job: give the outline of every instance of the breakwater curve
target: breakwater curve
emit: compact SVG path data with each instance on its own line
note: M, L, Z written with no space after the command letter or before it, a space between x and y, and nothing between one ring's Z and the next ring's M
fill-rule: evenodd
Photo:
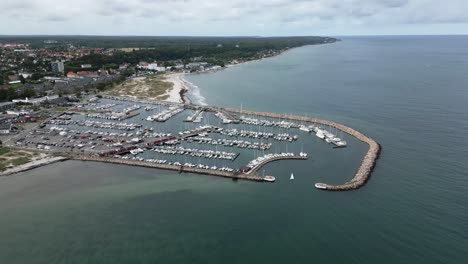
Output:
M319 124L335 128L354 137L360 141L365 143L370 147L365 155L359 168L351 180L342 184L334 185L323 183L316 183L315 186L317 189L333 191L344 191L357 189L365 185L372 173L375 167L377 159L378 159L381 151L381 147L379 143L370 137L356 130L345 125L330 121L321 119L291 115L247 110L243 110L231 108L224 108L224 111L242 115L254 115L272 118L276 118Z

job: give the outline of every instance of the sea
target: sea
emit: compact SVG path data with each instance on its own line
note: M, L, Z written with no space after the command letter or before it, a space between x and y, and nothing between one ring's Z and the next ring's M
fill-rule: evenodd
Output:
M221 71L185 76L191 87L189 94L194 103L311 116L343 123L372 137L382 145L382 152L374 172L366 185L360 189L346 192L327 192L314 189L315 182L342 183L352 178L366 150L360 143L351 141L347 149L332 149L310 136L310 143L303 146L311 154L310 161L278 161L265 166L266 172L278 178L274 184L230 180L222 178L90 162L66 161L7 177L0 177L0 263L239 263L439 263L452 264L467 263L468 252L468 36L380 36L376 37L342 37L340 42L291 49L279 56L231 67ZM295 175L295 181L288 180L291 173Z

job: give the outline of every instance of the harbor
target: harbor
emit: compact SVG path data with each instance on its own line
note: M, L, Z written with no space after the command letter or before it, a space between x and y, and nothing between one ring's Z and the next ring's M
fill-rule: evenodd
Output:
M331 149L348 147L348 141L344 138L351 136L367 144L369 148L360 167L352 180L340 185L317 183L315 188L325 190L349 190L358 188L364 185L371 173L380 150L379 144L363 134L351 128L334 122L308 117L251 111L246 110L141 100L132 98L103 96L93 98L43 122L39 127L20 134L12 146L55 154L85 161L95 161L147 167L219 176L237 179L274 182L277 176L258 175L258 171L277 160L308 160L309 156L303 144L308 145L311 139L329 145Z

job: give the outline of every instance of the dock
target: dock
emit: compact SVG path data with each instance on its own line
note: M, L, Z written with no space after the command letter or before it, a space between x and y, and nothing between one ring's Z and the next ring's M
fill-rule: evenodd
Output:
M245 174L249 175L254 174L264 166L269 163L272 162L279 160L306 160L307 158L308 157L300 156L284 156L282 157L273 157L266 160L265 160L254 167L246 173Z
M176 171L181 173L183 172L215 176L219 176L227 178L245 180L260 182L266 182L264 178L260 176L253 174L247 174L214 170L206 169L194 168L183 166L164 164L152 163L143 161L133 160L126 160L114 158L104 157L89 156L77 155L73 155L68 158L75 160L110 163L115 164L120 164L130 166L135 166L142 167L153 168Z

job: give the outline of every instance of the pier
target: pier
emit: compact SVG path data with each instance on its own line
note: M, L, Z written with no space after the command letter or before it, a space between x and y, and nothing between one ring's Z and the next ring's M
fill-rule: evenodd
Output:
M225 177L226 178L246 180L261 182L266 181L263 177L252 174L244 174L235 172L231 172L215 170L196 168L189 167L181 165L175 165L152 163L143 161L133 160L126 160L113 158L90 156L74 155L69 157L71 159L85 161L102 162L116 164L120 164L130 166L134 166L160 169L167 170L177 171L181 173L184 172L200 174L208 175Z
M304 117L284 114L280 114L265 112L259 112L247 110L243 110L230 108L226 108L225 111L230 113L261 116L265 117L291 120L305 122L320 124L335 128L354 137L362 142L366 143L369 147L369 148L359 168L351 180L343 184L337 185L333 185L322 183L317 183L316 188L324 190L337 191L343 191L357 189L365 185L371 175L377 160L379 157L381 149L380 144L371 138L360 132L354 129L344 125L330 121L314 118Z
M250 170L246 173L245 174L249 175L254 174L264 166L269 163L272 162L279 160L305 160L308 158L305 156L281 156L277 157L272 157L267 159L256 165Z

